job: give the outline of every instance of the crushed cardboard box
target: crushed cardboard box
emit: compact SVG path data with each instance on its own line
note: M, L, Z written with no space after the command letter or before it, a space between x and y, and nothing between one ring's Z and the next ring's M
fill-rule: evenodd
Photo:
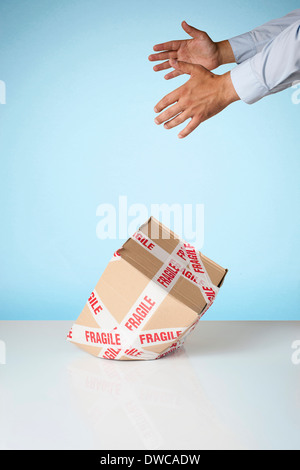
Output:
M188 334L193 330L200 319L212 304L226 275L227 271L195 249L154 218L150 219L138 229L113 256L99 280L78 318L67 335L67 339L89 353L102 358L122 360L141 360L158 359L181 347Z

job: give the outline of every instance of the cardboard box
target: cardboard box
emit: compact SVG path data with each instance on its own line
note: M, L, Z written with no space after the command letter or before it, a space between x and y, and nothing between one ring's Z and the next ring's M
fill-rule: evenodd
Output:
M157 359L181 347L188 334L194 329L199 320L212 304L226 275L227 271L195 249L151 216L148 221L116 252L103 273L79 316L68 334L67 339L89 353L102 358L124 360L142 360Z

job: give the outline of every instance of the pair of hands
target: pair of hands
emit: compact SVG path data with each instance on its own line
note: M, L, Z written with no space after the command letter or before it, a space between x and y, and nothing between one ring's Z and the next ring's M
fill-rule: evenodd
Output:
M165 75L165 79L171 79L182 74L189 74L190 78L186 83L167 95L155 105L154 111L159 114L155 119L156 124L164 124L165 129L170 129L181 124L187 120L191 119L185 128L178 135L179 139L185 137L203 122L221 111L231 103L239 99L231 81L230 72L218 76L210 71L223 64L234 62L234 56L229 41L213 42L206 32L197 29L189 25L184 21L182 25L184 31L190 35L192 39L172 41L155 45L153 50L158 52L149 56L149 61L164 61L153 67L155 72L171 68L175 69Z

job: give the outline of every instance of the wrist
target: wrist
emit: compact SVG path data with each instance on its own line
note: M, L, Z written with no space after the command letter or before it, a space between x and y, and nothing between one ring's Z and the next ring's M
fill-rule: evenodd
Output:
M219 82L219 88L220 98L223 103L225 107L234 102L240 100L240 98L236 91L232 82L231 77L230 71L218 76Z
M217 50L217 54L219 66L222 65L235 62L235 59L233 51L230 42L227 40L222 40L224 41L216 42Z

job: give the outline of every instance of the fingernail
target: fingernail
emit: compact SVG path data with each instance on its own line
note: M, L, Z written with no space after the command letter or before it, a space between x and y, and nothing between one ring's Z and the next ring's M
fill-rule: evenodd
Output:
M154 107L154 112L158 112L158 111L156 107Z
M154 122L157 124L159 124L157 117L156 119L155 117Z

